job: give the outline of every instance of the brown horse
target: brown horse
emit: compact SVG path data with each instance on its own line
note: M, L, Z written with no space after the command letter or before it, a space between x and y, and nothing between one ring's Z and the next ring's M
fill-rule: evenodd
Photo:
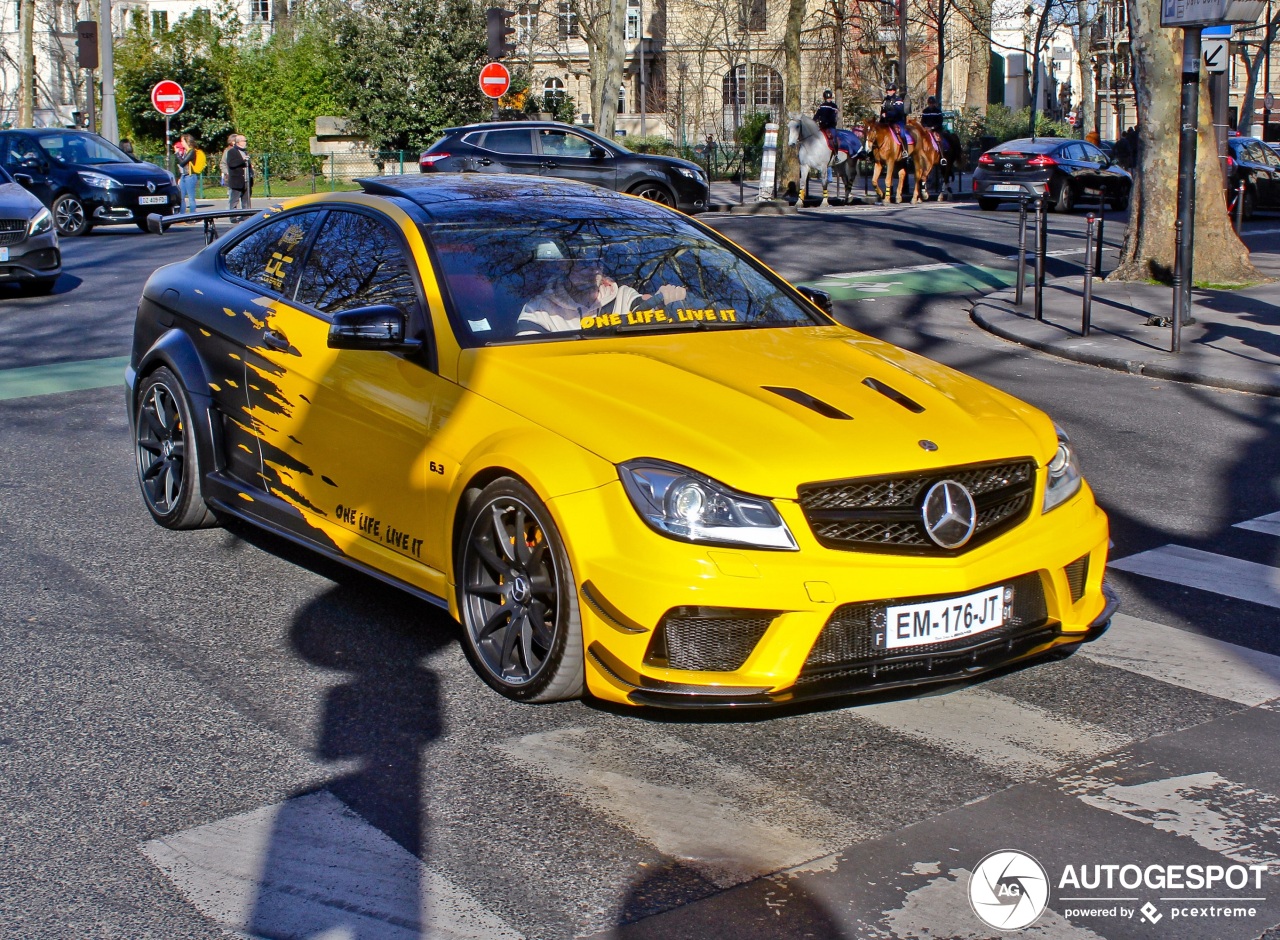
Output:
M928 197L927 181L941 158L936 138L915 119L908 119L907 126L915 142L911 150L911 157L913 162L914 180L911 203L917 203L917 192L920 198L927 201Z
M911 149L903 147L896 136L889 127L872 120L862 122L865 143L863 148L870 153L874 163L872 178L872 185L883 202L889 203L892 186L892 175L895 169L898 171L897 201L901 203L906 174L905 160L911 156ZM882 166L885 172L886 188L882 192L879 182Z

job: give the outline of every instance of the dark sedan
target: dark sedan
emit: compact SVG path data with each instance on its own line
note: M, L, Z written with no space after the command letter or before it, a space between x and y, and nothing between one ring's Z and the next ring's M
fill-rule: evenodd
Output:
M673 157L635 153L585 129L552 122L505 122L473 125L446 130L445 135L420 156L420 172L470 172L555 177L589 183L620 192L640 196L692 214L708 209L709 185L705 171L695 163Z
M172 175L156 165L136 160L102 137L85 131L58 129L19 129L0 131L0 162L11 176L51 210L58 233L65 236L85 235L96 225L132 222L145 232L148 213L166 215L178 211L181 196Z
M0 166L0 283L17 283L33 293L46 293L52 289L61 272L61 257L51 211L18 183Z
M1008 141L980 156L973 178L973 190L978 196L979 208L985 211L995 210L1003 200L1016 201L1023 197L1044 197L1052 208L1060 212L1069 212L1082 200L1091 199L1118 209L1127 208L1132 187L1132 179L1129 173L1118 166L1099 148L1085 141L1057 138L1037 138Z
M1244 184L1243 204L1242 209L1245 218L1250 218L1256 210L1280 211L1280 156L1272 148L1256 138L1244 137L1228 138L1227 179L1227 195L1229 208L1234 212L1240 184Z

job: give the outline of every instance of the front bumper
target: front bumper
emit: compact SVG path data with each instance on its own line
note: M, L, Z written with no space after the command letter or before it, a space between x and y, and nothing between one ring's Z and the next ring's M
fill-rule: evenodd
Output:
M130 187L120 190L103 191L98 189L84 200L87 214L94 224L109 224L135 222L144 222L150 213L165 215L174 213L181 204L181 194L176 186L157 187L155 193L147 193L143 187ZM139 204L142 197L164 197L164 203Z
M51 231L34 237L27 237L15 244L0 247L0 281L47 280L57 277L61 272L62 264L57 235Z
M658 536L639 519L619 484L556 498L549 503L568 544L579 595L590 692L598 698L624 703L676 707L769 705L974 677L1012 663L1075 647L1105 631L1115 600L1102 586L1108 543L1107 521L1085 484L1075 496L1046 515L1035 513L1014 529L966 553L951 557L862 553L825 548L817 542L797 503L774 501L799 545L799 552L777 552L692 545ZM824 632L850 609L963 595L1014 581L1034 585L1044 604L1037 615L1016 627L896 652L845 658L818 655ZM704 616L715 619L722 610L766 620L738 657L706 657L722 663L710 669L654 654L664 636L664 618Z

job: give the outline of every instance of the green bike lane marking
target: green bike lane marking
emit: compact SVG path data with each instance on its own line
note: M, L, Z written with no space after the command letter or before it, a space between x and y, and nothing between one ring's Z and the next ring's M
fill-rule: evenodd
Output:
M125 370L130 357L124 356L0 370L0 400L6 400L117 386L123 388Z
M936 294L977 291L988 292L1015 286L1017 279L1017 270L970 264L942 263L905 268L832 275L805 282L803 286L813 287L828 292L834 300L862 300L918 294Z

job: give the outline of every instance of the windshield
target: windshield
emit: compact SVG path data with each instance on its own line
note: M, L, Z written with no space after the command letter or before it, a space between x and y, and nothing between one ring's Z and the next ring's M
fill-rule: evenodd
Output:
M135 162L130 157L106 140L95 135L78 133L68 133L40 137L40 144L50 157L64 163L86 165L114 163L130 163Z
M453 302L455 329L463 347L506 342L591 338L618 334L825 325L828 321L741 255L690 224L678 220L629 218L624 220L595 219L452 222L435 224L428 231Z

